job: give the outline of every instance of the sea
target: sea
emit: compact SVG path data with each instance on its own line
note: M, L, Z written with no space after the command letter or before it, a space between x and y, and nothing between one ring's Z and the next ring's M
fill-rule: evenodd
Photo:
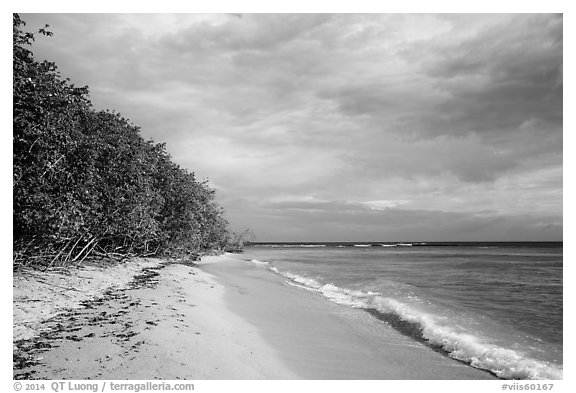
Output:
M328 301L363 310L403 334L452 358L506 379L563 379L563 242L557 242L380 242L341 242L337 243L257 243L246 248L244 258L283 277L287 283L303 290L318 292Z

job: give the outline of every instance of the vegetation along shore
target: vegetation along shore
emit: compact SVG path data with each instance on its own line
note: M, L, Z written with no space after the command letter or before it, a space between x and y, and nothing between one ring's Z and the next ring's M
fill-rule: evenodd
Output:
M165 144L143 139L139 128L116 112L95 110L90 102L88 86L78 87L59 74L56 64L35 59L31 47L37 35L51 36L48 26L35 34L23 30L25 23L17 13L13 15L13 265L16 270L25 266L50 267L82 262L88 258L118 260L136 256L174 256L197 255L207 250L240 250L243 237L231 231L208 180L198 180L196 176L172 161Z

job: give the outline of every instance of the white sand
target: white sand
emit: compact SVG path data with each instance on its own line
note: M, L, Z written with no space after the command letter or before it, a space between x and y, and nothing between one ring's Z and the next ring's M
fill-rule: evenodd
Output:
M210 275L188 266L173 264L161 270L158 284L151 288L142 288L124 292L125 298L109 300L104 304L93 309L77 310L73 317L75 321L67 326L58 339L49 341L53 348L43 352L33 353L40 364L15 372L15 374L33 371L32 378L51 379L282 379L298 378L295 374L282 364L275 352L260 336L254 327L227 309L224 302L224 288L215 282ZM23 281L15 289L15 297L22 298ZM57 309L65 303L62 299L50 308ZM101 313L106 313L104 318L98 323ZM54 322L45 326L55 328ZM17 325L23 324L15 318ZM127 311L122 316L117 313ZM73 279L67 277L66 283ZM29 277L28 282L35 280Z
M43 347L26 353L38 363L14 371L15 376L45 379L388 379L491 379L491 375L459 363L403 336L365 312L331 303L317 294L287 285L284 279L263 268L234 257L203 257L200 269L172 263L159 271L158 282L153 286L114 292L103 302L91 304L91 308L79 308L80 302L101 293L113 284L121 288L141 267L158 265L159 260L139 261L105 270L83 269L66 276L55 273L16 277L14 283L14 322L16 338L28 337L43 330L53 332L50 337L42 336ZM57 315L50 322L45 319Z
M42 322L57 315L66 310L82 307L81 302L103 294L107 289L125 287L139 271L145 268L159 265L162 261L154 258L142 259L136 258L126 262L109 267L86 266L64 270L51 270L44 272L37 271L32 269L14 274L13 283L13 341L29 339L39 334L42 329Z

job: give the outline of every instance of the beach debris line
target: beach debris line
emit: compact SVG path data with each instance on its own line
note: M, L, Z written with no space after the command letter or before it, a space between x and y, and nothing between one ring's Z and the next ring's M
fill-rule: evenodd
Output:
M42 322L42 329L33 337L17 340L13 343L13 379L35 379L35 366L41 365L44 360L43 353L59 347L67 342L75 342L79 343L86 340L108 337L122 348L126 347L123 356L127 356L131 352L138 352L141 345L145 344L146 340L133 340L142 330L157 326L160 320L144 320L140 321L133 318L126 319L126 315L139 307L144 307L140 300L130 295L131 291L139 289L154 288L158 283L159 271L169 265L180 261L165 261L152 266L145 267L139 272L123 287L110 287L97 296L81 301L78 308L74 308L62 311ZM90 273L80 270L68 274L72 276L87 277ZM98 363L112 360L113 353L95 359ZM190 261L182 260L180 263L190 267ZM29 282L35 281L30 278Z

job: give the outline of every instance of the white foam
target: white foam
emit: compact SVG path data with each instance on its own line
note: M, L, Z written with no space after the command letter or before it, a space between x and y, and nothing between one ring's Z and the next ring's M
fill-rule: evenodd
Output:
M258 259L252 259L249 261L257 265L265 266L269 266L269 262L257 260Z
M563 375L562 367L548 362L532 359L517 351L499 346L486 337L481 337L456 324L451 324L447 318L425 312L412 305L384 296L379 293L370 291L366 292L339 287L333 284L322 285L317 280L286 272L282 272L271 266L271 270L300 284L304 284L305 288L297 284L290 284L308 290L319 291L327 298L336 303L357 308L374 308L383 313L391 313L405 321L415 323L421 326L423 338L446 351L450 357L468 363L472 366L480 369L489 370L499 377L509 379L562 379Z
M477 368L493 371L499 377L509 379L562 379L562 368L546 362L528 358L519 352L490 343L489 339L476 336L457 326L443 325L436 316L424 313L394 299L380 297L375 299L375 303L381 312L391 312L397 315L402 319L411 322L418 323L423 329L422 334L429 342L442 348L453 358L466 362Z
M291 274L287 274L287 277L291 279L296 282L306 285L312 288L319 289L321 286L317 281L313 279L300 276Z
M358 308L366 307L368 303L367 304L367 300L377 295L377 293L371 292L364 292L347 289L340 288L332 284L326 284L321 287L320 290L324 295L326 297L335 302L335 303L347 305Z
M313 288L312 288L308 286L299 284L289 280L284 282L287 284L298 288L299 288L310 291L317 292L320 290Z
M274 245L270 247L290 248L319 248L326 247L326 245L324 244L282 244L278 245Z
M382 247L409 247L414 245L411 243L398 243L396 244L381 244ZM422 244L426 244L424 243L419 243Z

